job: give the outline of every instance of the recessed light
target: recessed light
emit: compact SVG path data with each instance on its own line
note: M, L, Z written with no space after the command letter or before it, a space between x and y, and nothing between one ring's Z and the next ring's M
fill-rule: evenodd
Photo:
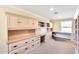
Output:
M51 11L52 11L55 9L53 8L48 9Z
M58 14L58 12L54 12L54 14Z

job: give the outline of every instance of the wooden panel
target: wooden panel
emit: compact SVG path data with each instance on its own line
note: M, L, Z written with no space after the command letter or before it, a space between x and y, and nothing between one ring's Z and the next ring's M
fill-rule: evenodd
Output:
M33 23L34 27L34 28L38 28L38 21L36 20L34 20L34 25Z
M38 24L37 20L33 19L35 18L21 16L20 15L10 14L11 13L7 14L8 24L9 31L10 30L15 30L28 29L36 29L38 25L37 22Z
M8 33L9 38L9 42L7 43L11 43L15 42L26 39L31 38L35 36L35 30L15 30L17 31L13 30L15 31L9 31L9 35Z
M28 46L29 44L29 43L33 42L29 39L25 39L25 40L20 41L10 44L9 45L9 51L12 51L23 46Z
M17 27L17 17L12 15L7 15L8 24L8 28L11 29L17 29L18 25Z
M17 25L18 23L18 29L27 29L28 28L27 23L28 25L28 21L26 20L29 20L24 17L22 17L18 16Z
M30 50L29 46L26 46L22 47L18 49L14 50L8 53L11 54L21 54L25 52L26 50L27 52L29 48Z

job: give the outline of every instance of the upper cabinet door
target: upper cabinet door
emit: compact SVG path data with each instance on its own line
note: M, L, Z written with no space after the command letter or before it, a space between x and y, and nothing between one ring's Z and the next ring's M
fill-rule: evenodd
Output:
M31 18L27 21L29 21L29 28L33 29L37 29L38 27L38 21L32 18Z
M33 22L34 29L35 27L37 30L38 26L38 21L37 20L33 20L34 24Z
M24 18L26 17L21 17L19 15L17 21L18 29L27 29L28 27L28 19Z
M8 25L8 29L11 30L17 30L30 29L36 29L38 26L38 21L32 18L20 16L12 14L7 14Z
M17 18L18 20L17 16L7 14L8 26L9 31L10 30L14 29L12 30L17 29L18 25L17 27Z

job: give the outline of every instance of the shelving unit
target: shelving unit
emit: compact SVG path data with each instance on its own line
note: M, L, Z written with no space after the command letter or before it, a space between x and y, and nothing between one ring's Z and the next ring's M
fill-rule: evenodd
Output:
M9 44L12 43L22 40L31 38L35 36L35 30L9 30L8 33L8 38L9 38L8 42Z
M76 20L75 18L74 25L75 23L75 28L74 26L75 30L74 33L75 38L76 46L77 53L79 53L79 15Z
M46 23L47 25L47 30L48 32L52 32L53 28L52 29L52 24L50 23Z
M38 21L33 18L24 16L18 14L10 13L7 12L6 14L7 18L6 21L7 19L8 29L8 53L13 54L21 54L25 52L28 53L30 51L32 51L30 50L36 48L40 46L40 37L38 36L36 36L35 31L36 28L37 30L38 26Z
M39 32L37 36L36 33L36 29L39 29L39 26L41 29L41 27L45 29L47 29L46 24L46 23L50 22L48 21L43 18L38 16L39 15L35 15L31 13L30 13L27 11L17 8L12 8L5 6L0 6L0 16L1 14L0 19L0 32L1 30L0 35L0 53L3 54L8 54L9 53L14 54L18 54L26 52L27 53L31 50L40 46L40 36L45 35L45 33L43 34L39 34ZM41 31L40 31L41 33L43 32Z
M45 27L45 23L43 22L38 22L38 26L41 27Z

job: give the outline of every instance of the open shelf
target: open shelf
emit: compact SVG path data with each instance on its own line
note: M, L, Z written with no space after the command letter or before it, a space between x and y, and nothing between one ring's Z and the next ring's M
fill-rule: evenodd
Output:
M16 42L22 40L31 38L35 36L35 30L11 30L9 31L8 32L8 43L11 43Z
M45 23L43 22L38 22L39 27L45 27Z

